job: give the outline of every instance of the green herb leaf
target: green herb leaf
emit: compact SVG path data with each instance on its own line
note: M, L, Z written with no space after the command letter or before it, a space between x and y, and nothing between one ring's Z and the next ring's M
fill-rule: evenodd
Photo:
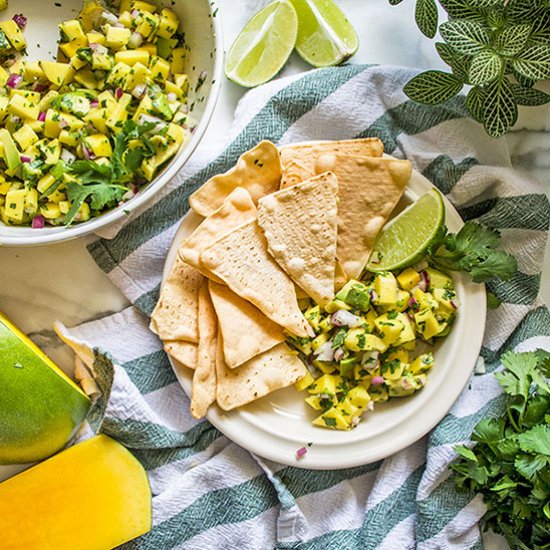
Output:
M487 307L490 309L496 309L502 304L502 300L500 300L497 296L490 292L487 292Z
M458 445L454 447L454 449L458 454L468 460L472 461L477 462L478 460L474 452L469 448L464 445Z
M485 128L489 135L496 138L504 135L517 120L518 113L512 88L507 78L504 77L492 82L487 86L483 108L484 120Z
M529 480L533 481L536 474L549 463L548 458L543 456L521 455L515 459L514 463L515 467L520 474Z
M474 56L471 63L468 77L469 81L472 85L481 85L492 81L498 78L503 68L503 60L494 50L483 50Z
M517 271L517 260L512 256L496 249L500 242L500 236L497 231L483 226L472 221L468 221L457 234L443 234L434 243L428 252L428 262L438 269L453 271L463 271L469 273L475 282L486 282L496 277L507 280Z
M488 47L490 43L489 35L485 27L481 24L477 22L465 20L452 20L440 25L440 31L441 35L446 41L450 45L458 52L463 54L474 55L482 51Z
M550 427L541 425L537 425L528 431L518 435L517 437L521 451L544 455L550 458Z
M438 9L435 0L417 0L416 2L415 17L417 25L423 34L429 38L433 38L437 32L438 20Z
M479 87L472 87L468 93L466 100L466 108L473 118L479 122L483 123L484 121L483 107L485 95L483 90Z
M504 28L500 34L497 37L495 45L496 50L502 55L509 56L513 56L519 54L526 45L531 33L532 25L528 24L517 24Z
M454 75L440 71L429 71L418 74L405 85L404 90L405 94L411 99L419 103L433 105L442 103L452 98L462 89L463 85Z
M517 104L527 106L536 106L545 104L550 102L550 95L540 90L523 86L519 84L512 84L512 90Z
M550 78L550 45L537 44L526 48L513 62L513 68L520 74L529 79L536 80L542 80Z

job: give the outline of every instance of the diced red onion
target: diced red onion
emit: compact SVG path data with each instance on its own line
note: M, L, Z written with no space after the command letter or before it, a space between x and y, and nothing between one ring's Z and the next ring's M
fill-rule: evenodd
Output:
M133 32L130 37L129 41L128 42L128 46L130 49L134 49L138 48L142 44L144 40L143 36L139 33L137 32Z
M362 319L346 310L340 309L333 313L330 318L330 323L335 326L341 327L342 326L347 326L351 328L357 327L363 323Z
M369 401L369 402L367 406L367 410L371 411L371 413L374 409L374 403L373 401Z
M454 301L456 300L451 300L450 302L451 306L455 309L458 309L458 304Z
M130 12L132 17L135 18L139 16L139 11L136 9L134 9Z
M43 111L39 113L38 120L42 122L44 122L46 119L46 112Z
M12 73L8 78L6 84L9 88L15 89L19 87L23 81L23 77L21 75L14 73Z
M422 279L421 282L424 282L425 287L424 291L427 290L430 284L430 278L428 274L425 270L424 270L420 272L420 274Z
M317 348L314 353L319 361L332 361L334 358L334 354L335 350L332 347L332 342L328 341L323 344Z
M418 302L414 296L410 296L412 297L408 300L408 306L414 309L417 305L418 307Z
M45 227L45 220L43 216L42 215L38 215L33 217L31 227L33 228L40 229Z
M92 43L88 46L92 49L92 51L97 53L100 54L105 54L109 51L106 47L101 44L97 43Z
M139 120L139 124L153 123L156 125L149 131L155 133L156 133L166 127L168 123L158 118L145 114L140 116Z
M378 386L384 384L385 381L383 377L381 376L374 376L371 381L371 384L375 386Z
M362 357L361 361L361 365L368 370L376 369L379 365L379 351L371 351L369 352L365 352Z
M90 102L90 107L93 108L95 108L99 106L99 100L95 99L94 99Z
M27 18L22 14L17 14L12 17L12 18L21 30L24 30L26 26L27 22Z
M66 120L62 119L60 119L59 122L59 127L63 129L69 126L69 124Z
M377 294L374 290L370 290L369 293L370 298L371 302L376 301L378 299L378 295Z
M302 447L296 451L296 457L299 459L303 458L307 453L307 449L306 447Z
M117 100L121 98L124 92L123 92L122 88L118 87L115 92L115 96Z
M76 160L76 156L71 152L67 149L63 148L61 152L60 157L65 163L70 164Z
M20 158L21 162L26 163L30 163L32 159L31 158L27 156L21 155Z
M82 144L82 151L83 155L86 160L91 160L95 158L95 157L90 149L83 143Z
M175 93L173 92L169 92L166 97L168 102L171 103L175 102L177 99L177 97Z
M354 428L355 427L360 423L361 417L359 416L354 416L351 420L351 424Z
M107 11L103 11L102 14L102 18L109 23L115 26L119 23L119 21L117 17L113 14Z
M41 93L49 89L49 85L37 82L33 85L33 90L37 92Z
M185 114L188 114L189 112L189 106L187 104L183 104L179 107L179 111Z
M412 389L414 387L410 380L406 379L408 378L403 378L401 382L402 386L403 389L406 390Z
M342 348L337 348L334 353L334 360L336 361L340 361L343 357L345 352L344 351Z
M134 88L132 92L132 95L138 99L142 99L146 92L147 86L144 84L139 84L134 87Z

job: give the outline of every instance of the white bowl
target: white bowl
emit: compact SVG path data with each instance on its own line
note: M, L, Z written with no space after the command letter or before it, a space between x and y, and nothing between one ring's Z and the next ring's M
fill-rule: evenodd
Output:
M190 91L189 104L195 106L191 115L196 128L188 140L164 171L136 196L123 205L87 222L67 227L56 227L39 229L12 227L0 223L0 246L36 246L73 239L96 231L126 217L128 212L134 210L148 201L183 167L201 140L213 113L223 76L223 44L220 18L214 0L155 0L156 4L171 7L179 16L189 49L189 57L186 70L190 79ZM8 10L2 14L2 19L10 18L16 13L23 13L28 19L25 35L29 43L28 54L30 59L46 59L54 57L57 49L58 30L57 26L62 20L74 18L81 8L82 0L64 0L55 7L53 2L46 5L35 0L19 0L10 3ZM207 74L205 83L195 92L198 79L203 71Z

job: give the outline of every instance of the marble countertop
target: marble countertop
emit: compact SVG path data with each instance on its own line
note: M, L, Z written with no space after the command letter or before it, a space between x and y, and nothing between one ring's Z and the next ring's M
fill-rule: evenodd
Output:
M88 256L83 241L75 241L46 247L18 249L0 248L0 308L63 366L70 368L72 355L56 341L52 329L53 322L58 319L69 326L119 310L126 305L125 299ZM435 51L434 43L421 35L414 23L414 2L408 1L393 7L385 0L338 0L339 4L356 26L361 40L360 49L352 61L359 63L394 64L423 68L445 68ZM507 137L515 166L537 176L542 183L545 191L550 196L550 105L540 108L523 111L513 132ZM230 126L237 103L246 90L224 80L219 101L211 124L199 148L220 151ZM224 30L226 49L251 15L262 5L268 4L268 0L218 0ZM550 305L550 252L545 264L542 282L542 298ZM294 53L281 75L293 74L310 68Z

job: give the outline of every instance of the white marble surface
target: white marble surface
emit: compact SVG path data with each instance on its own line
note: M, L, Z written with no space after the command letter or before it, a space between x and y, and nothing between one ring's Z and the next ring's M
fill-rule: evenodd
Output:
M48 247L21 249L0 249L0 308L40 344L45 345L52 355L63 365L70 369L70 354L60 346L54 345L51 329L54 320L59 319L69 326L121 309L126 301L89 257L81 240ZM414 24L414 2L406 1L392 8L386 0L338 0L339 4L356 26L362 44L353 61L359 63L396 64L422 68L444 67L435 52L433 43L422 36ZM550 195L550 106L536 110L527 110L523 112L514 132L508 137L515 165L539 177L546 192ZM225 80L212 123L200 147L218 150L223 144L237 103L246 91ZM252 13L268 0L218 0L227 48ZM294 53L282 75L308 70L308 66ZM550 304L550 253L545 265L542 294L546 302ZM493 548L503 548L499 542Z

